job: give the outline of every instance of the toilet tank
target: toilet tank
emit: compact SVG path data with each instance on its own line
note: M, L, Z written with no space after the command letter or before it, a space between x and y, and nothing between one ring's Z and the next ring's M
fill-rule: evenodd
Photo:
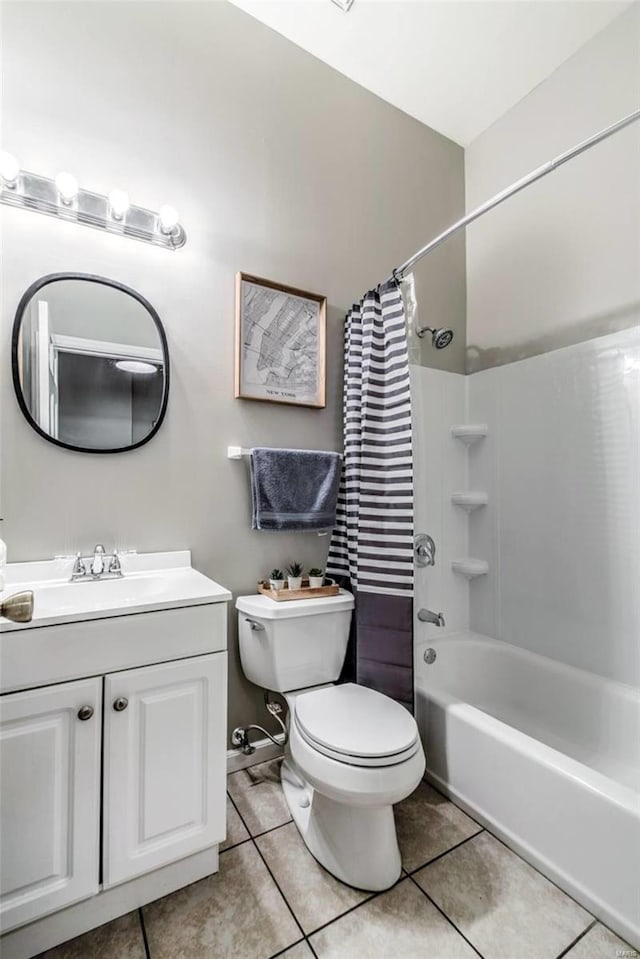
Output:
M317 599L277 602L264 595L251 595L238 597L237 602L240 655L244 673L250 681L263 688L284 693L288 691L334 682L339 678L346 652L354 599L347 591L341 590L339 595Z

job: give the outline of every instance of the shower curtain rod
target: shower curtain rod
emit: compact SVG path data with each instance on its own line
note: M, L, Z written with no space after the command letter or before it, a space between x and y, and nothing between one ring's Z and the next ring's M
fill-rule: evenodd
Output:
M636 121L640 119L640 109L628 115L539 167L507 188L500 192L455 223L428 243L393 271L387 282L397 282L403 279L405 273L418 261L460 230L523 189L552 172L565 163Z

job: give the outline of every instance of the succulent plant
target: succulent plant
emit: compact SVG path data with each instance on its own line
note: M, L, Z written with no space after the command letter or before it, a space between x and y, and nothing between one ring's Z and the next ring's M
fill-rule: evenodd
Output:
M284 575L282 570L278 569L273 569L270 574L270 579L272 580L279 581L284 579Z
M318 568L311 568L308 575L311 577L319 577L323 576L323 570Z
M287 568L287 574L293 578L297 578L301 576L303 571L303 566L298 562L292 562Z

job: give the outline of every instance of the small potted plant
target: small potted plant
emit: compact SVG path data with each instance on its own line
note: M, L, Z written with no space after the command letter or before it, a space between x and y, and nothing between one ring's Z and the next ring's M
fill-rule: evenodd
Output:
M279 569L275 568L270 572L269 582L270 588L276 590L280 590L284 588L284 573Z
M301 589L302 577L303 568L301 564L297 562L292 562L287 569L287 574L288 588L292 590Z
M311 568L308 575L309 577L309 586L312 588L319 588L323 586L324 582L324 570L317 568Z

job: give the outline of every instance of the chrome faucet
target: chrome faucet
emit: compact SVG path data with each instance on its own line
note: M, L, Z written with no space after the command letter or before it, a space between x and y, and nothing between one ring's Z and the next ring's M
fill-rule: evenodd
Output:
M97 544L94 549L92 557L83 558L80 552L76 554L71 577L71 582L81 580L88 581L119 577L123 575L119 558L116 550L108 557L103 544Z
M433 611L422 608L418 612L417 616L420 621L432 624L439 627L445 627L445 620L442 613L434 613Z

